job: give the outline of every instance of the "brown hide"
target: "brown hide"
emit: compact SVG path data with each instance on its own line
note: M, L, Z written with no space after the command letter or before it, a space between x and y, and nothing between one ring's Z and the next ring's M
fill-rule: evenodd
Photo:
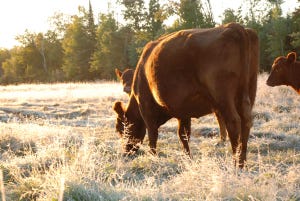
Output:
M248 28L246 30L250 39L250 76L249 95L251 102L252 106L254 105L256 94L257 82L257 78L259 63L259 43L258 38L256 32L254 32L254 30ZM133 78L134 73L134 69L127 69L122 72L118 69L115 69L116 74L119 79L121 80L123 87L123 91L127 93L130 97L131 90L131 86ZM223 119L220 114L216 113L216 115L220 129L221 142L226 140L227 133L225 124ZM157 43L150 43L152 44L150 49L152 50L156 44ZM160 37L158 41L162 40L165 36ZM122 134L121 129L117 129L118 132ZM119 126L118 122L117 125Z
M243 168L246 157L247 144L251 123L251 111L255 99L258 62L257 58L252 58L258 55L258 42L256 34L251 30L247 30L238 24L233 23L210 29L202 29L185 30L173 33L160 40L148 43L145 47L138 63L134 76L132 90L129 103L125 109L118 101L114 109L127 127L128 139L126 151L131 151L137 143L142 142L145 135L144 126L148 129L149 144L151 151L155 154L158 135L158 128L173 116L179 120L178 133L186 152L190 153L188 143L190 128L190 118L202 116L214 112L220 115L224 121L231 142L233 153L239 166ZM256 40L252 43L251 39Z
M285 85L290 86L300 94L300 62L296 61L297 56L295 52L290 52L286 57L282 56L276 58L273 63L272 67L271 72L267 80L267 85L274 87L274 86Z

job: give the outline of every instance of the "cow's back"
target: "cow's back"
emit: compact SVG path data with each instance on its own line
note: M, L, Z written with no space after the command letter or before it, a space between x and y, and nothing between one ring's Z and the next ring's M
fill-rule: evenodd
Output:
M190 116L200 116L211 112L215 99L219 98L220 82L232 85L234 96L235 94L236 86L241 84L247 78L248 67L245 63L245 52L246 44L241 48L241 41L246 40L241 35L242 29L239 25L237 28L233 27L223 27L206 30L184 30L164 39L156 44L145 63L144 68L145 79L148 83L149 89L157 104L164 108L174 116L179 116L183 115ZM201 105L204 107L195 107L195 105ZM231 81L236 79L236 83ZM241 76L245 76L241 80ZM230 80L231 82L225 83Z

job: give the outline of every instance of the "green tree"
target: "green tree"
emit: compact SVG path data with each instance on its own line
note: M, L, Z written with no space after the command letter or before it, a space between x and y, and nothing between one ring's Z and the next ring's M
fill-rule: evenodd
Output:
M145 29L146 25L146 21L145 23L146 17L144 16L147 16L146 11L144 0L120 0L119 3L125 7L125 9L123 12L124 19L127 21L127 25L131 27L136 31L140 31Z
M127 37L126 45L125 50L126 48L128 58L127 59L128 63L131 67L135 66L145 44L151 40L153 40L159 36L164 33L163 28L163 23L167 16L165 10L161 8L160 4L158 0L150 0L147 13L144 0L139 0L135 1L129 0L123 0L119 3L125 7L124 13L123 11L124 18L127 22L126 29L129 37ZM130 31L128 32L129 29L132 29L134 34ZM127 40L130 38L132 40Z
M245 11L242 20L243 24L247 27L255 29L258 34L260 41L260 66L261 70L265 71L269 70L274 59L276 57L280 55L285 54L290 47L290 38L289 34L291 30L291 25L289 17L283 17L281 7L283 0L269 0L265 1L255 0L244 0L243 2L242 9Z
M84 28L82 23L80 19L76 16L74 16L73 21L73 23L69 25L66 31L65 36L62 42L62 46L64 51L64 55L63 64L62 68L65 74L65 75L68 80L83 80L88 71L89 66L88 65L89 60L88 59L86 55L87 49L86 45L87 37L84 31Z
M62 69L63 61L64 54L62 46L62 41L57 34L58 33L49 30L45 35L46 41L46 56L48 69L49 81L62 81L64 78Z
M65 74L65 75L68 80L86 80L91 79L92 75L90 73L90 61L95 49L95 40L94 35L92 30L93 28L92 23L90 19L91 14L87 13L83 7L79 7L79 13L82 16L73 16L73 20L71 24L69 24L66 30L65 35L62 42L62 46L64 51L64 55L63 64L62 68Z
M181 22L181 27L185 29L188 28L200 28L204 23L204 16L202 12L201 14L201 8L202 6L200 1L198 0L182 0L180 1L179 14Z
M230 8L224 10L223 15L222 24L230 23L231 22L235 22L243 24L243 22L241 14L241 7L236 13L236 11Z
M135 67L142 52L144 47L151 39L151 35L147 32L138 32L134 34L132 39L128 45L127 50L128 48L129 64L129 65Z
M86 29L88 38L88 42L90 47L89 49L90 61L94 53L96 45L96 26L94 20L94 16L92 6L90 0L89 1L89 9L86 15L87 22ZM92 78L91 76L90 78Z
M201 3L202 7L201 11L203 14L204 18L204 22L202 26L200 27L205 28L211 28L215 26L216 24L214 20L212 9L211 5L210 0L202 0Z
M8 49L2 48L4 49L0 49L0 76L2 76L3 72L2 63L4 62L11 57L10 51Z
M149 9L147 17L147 32L149 33L152 40L163 33L163 23L167 16L166 15L160 5L159 0L150 0L149 3Z
M18 72L22 72L24 74L17 74L19 80L21 76L22 77L24 81L28 82L41 81L47 81L48 75L48 70L46 56L45 39L43 34L41 33L35 34L37 33L32 33L26 30L25 34L17 36L17 40L24 46L21 47L17 53L17 55L15 55L18 60L16 62L17 64L21 64L21 66Z
M277 0L276 3L272 5L274 6L270 12L270 16L269 23L265 26L269 26L269 31L267 34L267 39L268 47L266 51L270 54L269 55L270 59L273 59L280 55L286 55L287 51L287 38L289 34L290 32L291 34L291 27L288 19L283 17L282 18L282 13L280 5Z
M0 66L1 64L1 63L5 61L7 59L11 57L10 51L9 50L5 48L1 48L0 51Z
M22 60L26 67L25 76L24 74L25 81L38 81L42 82L57 81L62 79L62 73L61 69L62 63L63 53L61 41L58 37L56 33L52 31L49 31L45 34L40 33L36 34L32 33L27 33L24 35L18 37L18 39L23 45L19 52L22 52L23 57Z
M300 26L299 28L300 20L300 8L297 8L293 13L291 19L291 24L292 30L290 35L291 39L291 43L293 50L297 51L298 53L300 50Z
M91 42L91 43L95 43L96 41L96 26L94 22L94 16L92 6L90 0L89 1L89 10L86 17L87 17L87 32L90 38Z
M96 50L93 55L91 65L91 72L95 75L97 79L111 79L116 76L114 76L114 70L116 67L121 68L126 65L127 61L126 56L126 44L127 34L123 31L118 30L117 22L116 21L111 14L106 15L102 14L100 17L100 22L96 34L97 39Z
M178 18L174 23L170 31L182 29L197 28L205 28L214 27L215 25L211 9L210 1L208 0L206 2L199 0L180 0L180 2L174 1L170 3L174 8L171 10L175 13L174 14L178 16Z
M24 66L21 62L21 59L19 59L20 51L21 48L19 47L14 47L14 48L10 50L10 58L9 58L2 62L2 69L1 82L2 84L17 83L22 81L25 69L24 71Z

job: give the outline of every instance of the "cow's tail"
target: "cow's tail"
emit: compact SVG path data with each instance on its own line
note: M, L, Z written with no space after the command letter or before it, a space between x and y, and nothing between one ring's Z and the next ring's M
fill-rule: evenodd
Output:
M244 27L236 23L230 23L224 26L228 28L232 29L235 34L233 36L240 48L240 60L242 65L241 65L239 82L240 82L239 86L243 87L239 90L243 90L244 94L249 94L249 80L250 62L250 58L249 54L250 50L250 46L248 34Z
M238 99L237 108L243 123L242 124L242 133L246 133L241 136L243 138L242 141L247 141L248 135L249 135L249 131L252 125L252 117L251 119L252 106L253 106L250 99L250 68L251 68L250 63L250 39L248 35L248 33L244 27L238 24L234 23L226 26L235 30L234 32L237 33L235 37L238 42L240 49L240 58L241 64L239 82L239 87L237 93Z
M251 104L252 108L253 106L255 101L257 88L257 79L259 68L259 56L260 58L259 51L259 39L257 33L253 29L247 28L246 27L246 31L250 42L249 43L249 51L250 51L249 55L250 59L249 76L249 93Z

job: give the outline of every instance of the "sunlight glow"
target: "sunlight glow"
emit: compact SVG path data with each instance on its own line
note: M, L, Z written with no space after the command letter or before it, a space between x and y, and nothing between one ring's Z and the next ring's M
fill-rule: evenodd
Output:
M69 15L73 15L78 13L78 6L88 7L88 0L53 0L49 1L33 0L20 1L18 0L11 0L9 1L2 1L0 7L0 48L11 48L16 45L20 45L15 39L16 36L24 34L26 29L31 32L46 32L49 28L48 18L53 16L55 12L60 12ZM223 11L227 8L232 8L236 10L242 4L242 0L238 0L234 1L230 0L211 0L211 4L215 21L219 24ZM116 12L117 18L121 18L119 11L121 14L121 8L116 4L116 0L91 0L91 5L92 3L94 13L96 16L100 13L106 13L110 11ZM298 5L297 0L287 0L282 6L284 14L293 12Z

